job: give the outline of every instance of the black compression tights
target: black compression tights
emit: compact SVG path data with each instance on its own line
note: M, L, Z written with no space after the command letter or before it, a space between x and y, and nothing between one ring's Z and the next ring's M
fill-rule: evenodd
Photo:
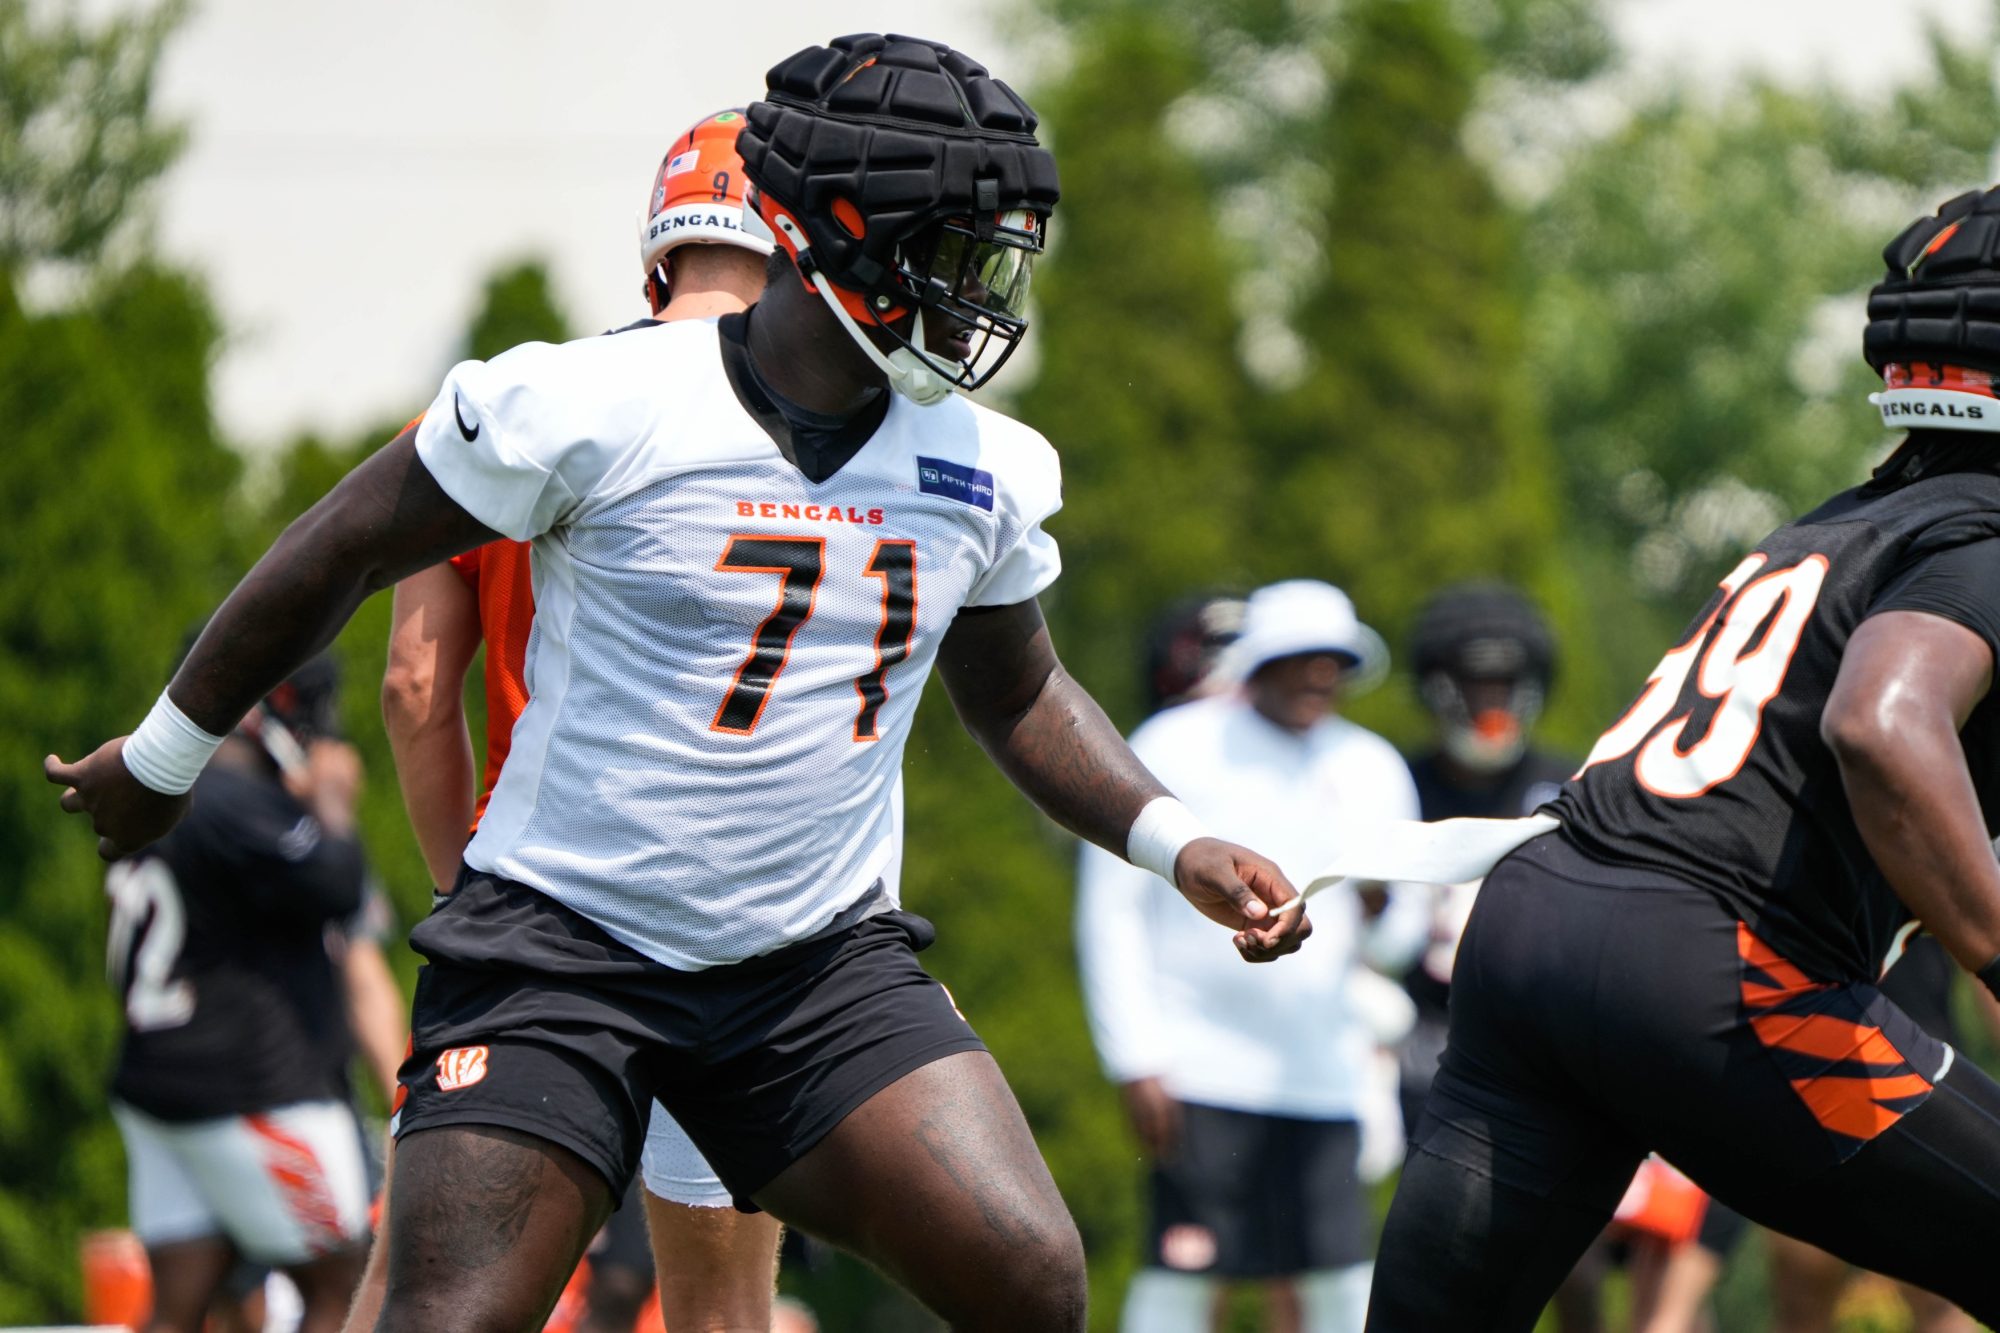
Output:
M2000 1327L2000 1086L1960 1058L1924 1103L1841 1165L1807 1177L1771 1170L1750 1145L1728 1152L1692 1146L1667 1156L1706 1188L1755 1221L1808 1241L1861 1266L1939 1293L1987 1325ZM1499 1333L1532 1328L1550 1295L1608 1218L1615 1200L1587 1204L1510 1187L1436 1154L1418 1149L1405 1166L1382 1242L1367 1328L1370 1333ZM1620 1150L1606 1147L1607 1161L1591 1164L1616 1174L1624 1168Z

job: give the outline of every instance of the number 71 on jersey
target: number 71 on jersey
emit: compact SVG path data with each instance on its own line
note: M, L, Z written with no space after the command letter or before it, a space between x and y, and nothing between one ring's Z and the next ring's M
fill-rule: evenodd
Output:
M711 731L744 736L754 734L790 654L794 636L812 615L825 565L825 538L775 535L732 535L715 568L719 572L781 576L776 606L753 633L748 653L737 670L711 724ZM878 713L889 697L885 681L889 668L909 657L914 633L917 592L916 543L911 539L878 539L862 573L882 581L882 611L875 639L875 664L853 681L859 700L852 738L857 742L876 741Z

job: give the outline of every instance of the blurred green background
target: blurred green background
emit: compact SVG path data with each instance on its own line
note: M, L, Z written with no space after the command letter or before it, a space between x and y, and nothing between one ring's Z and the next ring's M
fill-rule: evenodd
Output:
M1032 348L999 397L1063 452L1068 506L1054 523L1068 571L1044 601L1068 666L1127 728L1141 720L1137 661L1149 618L1179 595L1309 574L1339 583L1394 644L1429 589L1474 574L1518 580L1551 610L1564 650L1544 739L1579 754L1629 696L1715 579L1769 526L1862 474L1885 449L1858 354L1861 302L1883 243L1913 214L1987 180L2000 122L1993 42L1935 34L1931 69L1887 98L1794 84L1660 89L1603 114L1627 64L1593 0L1021 0L1007 20L1051 57L1029 92L1063 169L1064 195L1037 284ZM379 429L246 456L218 431L208 382L224 330L200 280L157 257L133 220L186 137L154 107L154 72L183 7L117 10L0 0L0 552L0 1218L0 1324L61 1320L78 1314L77 1236L124 1218L123 1159L102 1095L118 1017L101 975L102 878L85 828L60 818L38 763L129 729L161 687L183 634L285 524L422 404L381 402ZM1092 1260L1096 1328L1110 1328L1139 1243L1141 1161L1085 1036L1070 943L1071 845L988 766L933 690L909 747L907 900L941 930L930 959L1007 1070L1081 1227ZM406 925L426 910L430 885L405 824L376 711L388 602L376 598L342 636L347 720L370 765L364 820L372 855ZM489 279L475 321L439 361L574 332L535 257ZM842 1269L807 1281L828 1329L927 1327L866 1276ZM1718 1298L1725 1330L1766 1327L1756 1246L1735 1261ZM1407 745L1422 736L1414 692L1401 680L1356 704L1353 716ZM1895 1312L1861 1311L1850 1328L1899 1328Z

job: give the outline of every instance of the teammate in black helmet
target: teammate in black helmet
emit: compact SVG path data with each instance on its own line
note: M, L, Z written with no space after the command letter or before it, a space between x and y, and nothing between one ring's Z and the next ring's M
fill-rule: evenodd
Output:
M1241 595L1212 593L1178 602L1157 617L1148 631L1143 676L1148 716L1195 697L1203 689L1222 651L1241 634L1247 602Z
M1419 610L1409 635L1411 672L1434 727L1434 743L1408 761L1425 821L1463 817L1510 818L1530 814L1553 796L1577 764L1532 747L1530 741L1555 675L1554 635L1539 609L1518 590L1500 582L1454 584L1433 594ZM1419 1014L1412 1034L1399 1050L1405 1132L1414 1131L1444 1043L1451 967L1477 884L1443 888L1438 894L1430 943L1403 980Z
M1551 794L1537 785L1569 776L1561 761L1531 750L1528 743L1556 673L1553 635L1542 613L1519 591L1502 583L1466 583L1439 590L1419 610L1410 634L1411 669L1422 701L1435 725L1435 745L1411 761L1425 800L1425 818L1507 817L1530 812Z
M577 1256L636 1167L651 1101L664 1103L737 1201L861 1254L962 1330L1081 1330L1086 1320L1082 1243L996 1063L916 956L935 936L884 884L900 854L895 788L915 708L934 664L961 720L1016 785L1063 825L1169 880L1253 962L1294 952L1310 929L1283 874L1266 858L1214 837L1142 765L1056 658L1036 600L1061 567L1046 521L1061 504L1060 462L1047 440L966 398L1024 331L1023 296L1058 188L1027 104L965 55L919 39L862 35L800 52L775 67L737 145L778 248L758 304L714 321L656 323L455 366L422 421L374 454L289 530L238 587L140 729L71 766L51 757L45 771L116 853L169 827L214 730L335 630L367 592L500 535L531 543L537 614L525 669L532 693L450 899L411 933L428 964L417 990L392 1190L386 1328L445 1333L539 1328Z
M1987 1324L2000 1322L1992 1240L2000 1226L2000 1087L1882 996L1875 982L1920 925L1991 989L2000 985L2000 867L1990 842L2000 817L2000 707L1991 696L2000 628L2000 294L2000 190L1958 197L1886 247L1887 275L1870 296L1865 355L1888 386L1876 399L1888 425L1914 428L1872 479L1770 535L1734 568L1552 806L1561 828L1525 843L1487 876L1454 968L1450 1042L1386 1228L1369 1327L1379 1333L1529 1329L1563 1273L1605 1222L1644 1152L1652 1149L1749 1218L1950 1298Z

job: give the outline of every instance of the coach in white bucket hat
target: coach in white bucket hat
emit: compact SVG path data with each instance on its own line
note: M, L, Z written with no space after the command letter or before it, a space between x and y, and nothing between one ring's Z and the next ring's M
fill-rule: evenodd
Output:
M1400 987L1366 980L1368 967L1397 976L1425 943L1429 895L1401 888L1321 895L1311 944L1285 966L1227 971L1228 951L1211 948L1199 913L1176 907L1172 885L1156 874L1092 847L1081 856L1075 933L1087 1013L1104 1072L1117 1087L1151 1169L1145 1261L1125 1297L1121 1333L1192 1333L1207 1329L1221 1283L1282 1285L1311 1333L1363 1333L1374 1237L1364 1184L1399 1159L1404 1137L1394 1095L1395 1063L1381 1048L1415 1017ZM1161 710L1132 735L1133 752L1208 826L1237 838L1255 831L1281 868L1322 866L1359 831L1418 818L1419 802L1406 764L1388 741L1340 715L1340 698L1382 679L1389 654L1340 590L1315 579L1273 583L1247 599L1241 628L1195 699Z
M1247 601L1242 633L1224 652L1215 670L1217 680L1240 684L1267 663L1291 656L1325 653L1344 659L1342 692L1350 696L1376 687L1386 675L1390 656L1383 638L1359 620L1350 597L1329 583L1310 579L1292 579L1268 585L1254 592Z

